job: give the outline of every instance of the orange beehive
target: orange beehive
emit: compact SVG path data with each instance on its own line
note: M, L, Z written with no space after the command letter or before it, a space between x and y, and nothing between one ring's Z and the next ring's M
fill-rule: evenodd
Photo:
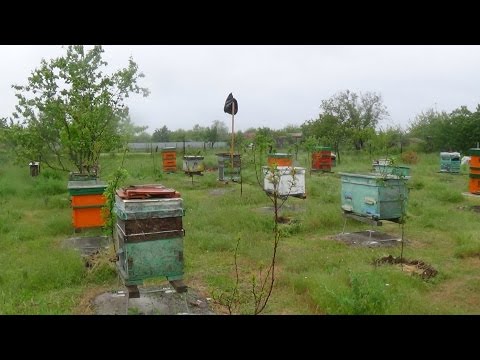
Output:
M473 167L480 167L480 156L478 155L471 155L470 166Z
M176 170L176 148L172 147L162 148L162 157L163 171L166 172L175 172Z
M468 152L471 158L470 161L469 186L469 192L475 194L480 194L480 148L471 148Z
M480 167L470 167L470 174L480 174Z
M480 194L480 174L470 174L469 185L469 192L473 194Z
M273 154L269 154L267 160L268 165L271 166L292 166L293 162L292 157L292 155L284 153L277 153Z
M102 195L107 185L99 183L95 180L87 180L85 181L69 181L68 186L69 192L71 196L72 212L72 220L75 230L78 230L82 228L101 227L105 225L105 221L103 213L103 208L106 202L106 198Z
M82 228L97 227L101 227L105 225L105 220L103 214L102 209L106 202L105 196L101 195L76 195L72 197L72 204L73 214L72 212L73 225L75 229Z

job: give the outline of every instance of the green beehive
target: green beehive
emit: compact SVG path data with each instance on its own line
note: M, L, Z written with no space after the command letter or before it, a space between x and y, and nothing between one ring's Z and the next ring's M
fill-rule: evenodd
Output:
M460 153L456 152L441 152L440 155L440 172L455 173L460 173L461 157Z
M148 185L140 188L145 194L149 194L150 198L146 199L127 199L121 191L117 191L115 206L113 210L117 218L115 232L118 245L118 255L117 268L124 283L128 286L142 284L144 280L156 277L166 277L168 281L182 280L184 268L183 251L183 243L184 231L182 221L184 214L182 198L176 197L171 198L153 197L159 195L149 191ZM158 190L162 186L151 185L151 189ZM164 189L168 191L173 189Z
M74 196L77 195L96 195L103 194L107 186L105 183L99 180L72 180L67 182L67 187L70 195Z
M408 191L406 184L407 177L403 178L392 175L359 174L345 173L340 173L341 177L341 207L345 213L353 213L357 215L371 218L375 220L394 220L399 219L402 215L402 210L406 210Z
M123 280L127 286L132 285L141 285L145 279L164 276L170 281L175 280L182 280L184 271L183 250L183 237L145 241L131 242L127 242L120 236L119 243L120 247L119 254L119 259L117 263L117 267Z

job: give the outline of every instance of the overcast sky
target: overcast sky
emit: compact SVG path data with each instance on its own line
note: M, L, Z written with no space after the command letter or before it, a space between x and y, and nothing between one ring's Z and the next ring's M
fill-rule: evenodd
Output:
M231 115L224 113L223 108L226 97L231 91L238 102L239 110L235 118L235 130L262 127L280 129L288 125L299 125L318 116L320 101L348 89L355 92L375 92L381 95L390 115L388 123L405 127L422 111L435 107L439 110L451 111L464 104L473 111L480 102L480 46L377 45L373 46L293 45L274 46L268 45L213 45L141 45L104 46L104 57L112 71L125 67L131 55L145 76L139 83L152 91L147 98L135 94L127 99L132 121L138 125L147 125L149 134L165 125L171 130L190 129L196 124L209 127L215 119L231 127ZM59 45L6 46L0 45L0 117L10 117L16 103L12 84L24 85L32 70L38 66L42 58L47 60L66 53Z

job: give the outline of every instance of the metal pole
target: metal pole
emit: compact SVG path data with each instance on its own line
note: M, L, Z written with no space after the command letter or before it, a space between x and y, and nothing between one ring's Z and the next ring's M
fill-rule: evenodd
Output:
M230 152L231 162L231 170L233 173L234 166L233 162L234 144L234 122L235 106L235 102L232 102L232 133L231 148Z

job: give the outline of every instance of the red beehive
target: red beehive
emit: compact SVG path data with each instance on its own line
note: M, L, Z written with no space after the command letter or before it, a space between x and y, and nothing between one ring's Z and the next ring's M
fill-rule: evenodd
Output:
M312 154L312 170L317 171L331 171L332 163L331 147L322 147L318 146Z

